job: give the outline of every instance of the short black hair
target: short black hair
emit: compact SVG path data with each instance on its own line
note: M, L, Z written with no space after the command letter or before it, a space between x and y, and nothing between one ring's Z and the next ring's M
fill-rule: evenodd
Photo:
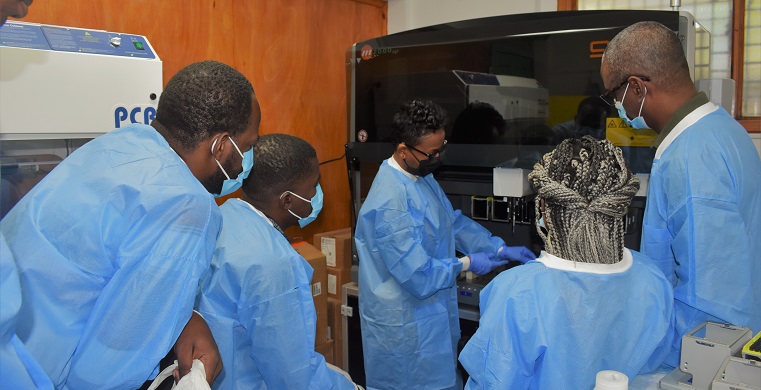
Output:
M395 146L401 143L412 146L419 144L421 138L426 135L434 133L446 127L447 123L447 113L440 105L428 100L414 100L404 104L394 116L392 123L392 141Z
M319 169L319 165L313 162L317 159L316 151L309 143L302 139L291 135L283 134L268 134L260 137L254 148L254 165L248 177L243 183L243 191L251 198L260 201L268 201L275 197L279 197L283 192L294 190L295 185L313 173L315 169Z
M252 115L252 99L255 95L251 84L244 75L228 65L215 61L202 61L187 66L179 71L170 79L160 97L156 115L156 119L185 150L194 150L200 142L226 130L232 136L240 135L246 130Z

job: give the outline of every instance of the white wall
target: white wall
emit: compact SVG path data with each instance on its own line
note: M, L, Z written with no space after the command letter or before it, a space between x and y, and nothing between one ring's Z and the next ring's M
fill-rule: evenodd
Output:
M557 11L557 0L388 0L388 33L392 34L398 32L447 22L510 14Z
M760 158L761 156L761 133L750 133L751 139L752 137L753 142L759 153Z

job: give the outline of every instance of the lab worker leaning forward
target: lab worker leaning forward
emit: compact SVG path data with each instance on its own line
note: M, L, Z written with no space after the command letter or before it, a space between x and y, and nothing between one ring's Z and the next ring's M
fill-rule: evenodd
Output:
M535 258L534 254L524 247L506 247L502 239L491 235L485 228L455 210L431 173L440 163L440 155L445 145L446 112L431 101L413 101L401 107L392 120L392 128L395 151L392 157L382 163L359 214L355 235L360 264L359 271L359 301L367 389L453 389L462 387L461 378L456 368L457 348L460 332L455 280L461 270L471 270L479 274L487 273L510 260L527 261ZM455 250L470 254L458 260Z
M651 258L674 286L676 329L672 354L666 362L673 366L679 365L681 335L707 320L749 327L755 332L761 331L761 201L761 161L746 130L723 109L710 102L704 93L698 93L691 79L680 41L674 32L656 22L640 22L625 29L609 42L602 58L601 74L608 93L603 97L618 109L619 115L636 128L651 128L659 134L655 144L657 148L650 176L643 226L641 252Z
M320 172L316 153L313 147L302 139L284 134L269 134L261 137L255 148L256 163L249 177L244 181L242 199L231 198L220 207L224 223L212 261L212 274L204 283L197 305L210 327L219 346L224 368L213 389L355 389L354 385L341 374L328 368L322 355L315 351L316 315L311 287L313 269L291 246L282 230L294 225L305 226L316 218L322 207L322 191L319 184Z
M639 186L639 181L626 166L622 151L606 140L598 141L590 136L565 140L553 151L543 156L528 177L537 194L537 230L546 245L538 260L504 271L484 288L480 296L481 315L478 329L458 357L470 376L465 389L590 389L594 387L597 372L608 369L623 372L631 380L640 372L650 372L661 364L670 349L673 292L669 283L658 268L637 252L624 248L624 216Z
M195 357L204 363L209 384L221 369L217 348L204 321L192 311L200 277L208 270L222 219L213 195L229 193L241 185L253 162L253 146L258 138L260 111L251 83L236 70L220 62L206 61L187 66L168 81L158 105L156 118L150 126L138 124L118 129L92 140L68 156L9 212L0 224L19 269L23 299L17 323L18 335L58 388L84 389L137 388L158 373L159 362L174 345L182 375L188 371Z
M18 312L22 303L21 289L18 273L15 262L3 234L0 231L0 380L3 386L12 389L53 389L52 383L42 368L17 335L16 329L18 320ZM8 17L23 18L27 13L32 0L0 0L0 27L4 24Z
M14 389L53 389L52 383L42 368L36 360L29 352L16 333L18 318L17 314L22 304L20 283L16 266L4 236L0 233L0 376L3 388Z

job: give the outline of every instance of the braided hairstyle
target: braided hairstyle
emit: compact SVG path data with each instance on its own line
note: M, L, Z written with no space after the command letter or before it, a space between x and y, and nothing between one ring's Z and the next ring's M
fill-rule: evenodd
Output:
M548 234L544 234L537 223L537 231L545 242L547 251L561 258L580 262L610 264L619 262L623 257L624 237L623 218L633 197L639 189L639 181L627 167L621 150L606 140L598 141L589 135L579 139L566 139L537 163L528 178L533 187L537 191L536 214L540 215L540 199L545 201L544 220Z

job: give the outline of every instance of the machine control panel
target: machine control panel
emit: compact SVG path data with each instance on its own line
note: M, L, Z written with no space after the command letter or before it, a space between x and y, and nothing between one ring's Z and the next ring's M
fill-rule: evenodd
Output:
M458 302L462 304L470 305L478 307L479 303L479 297L481 290L483 286L476 284L466 282L462 281L457 281L458 297Z
M15 22L7 22L0 30L0 46L82 53L152 59L157 58L144 36L117 33L100 30L93 30Z

